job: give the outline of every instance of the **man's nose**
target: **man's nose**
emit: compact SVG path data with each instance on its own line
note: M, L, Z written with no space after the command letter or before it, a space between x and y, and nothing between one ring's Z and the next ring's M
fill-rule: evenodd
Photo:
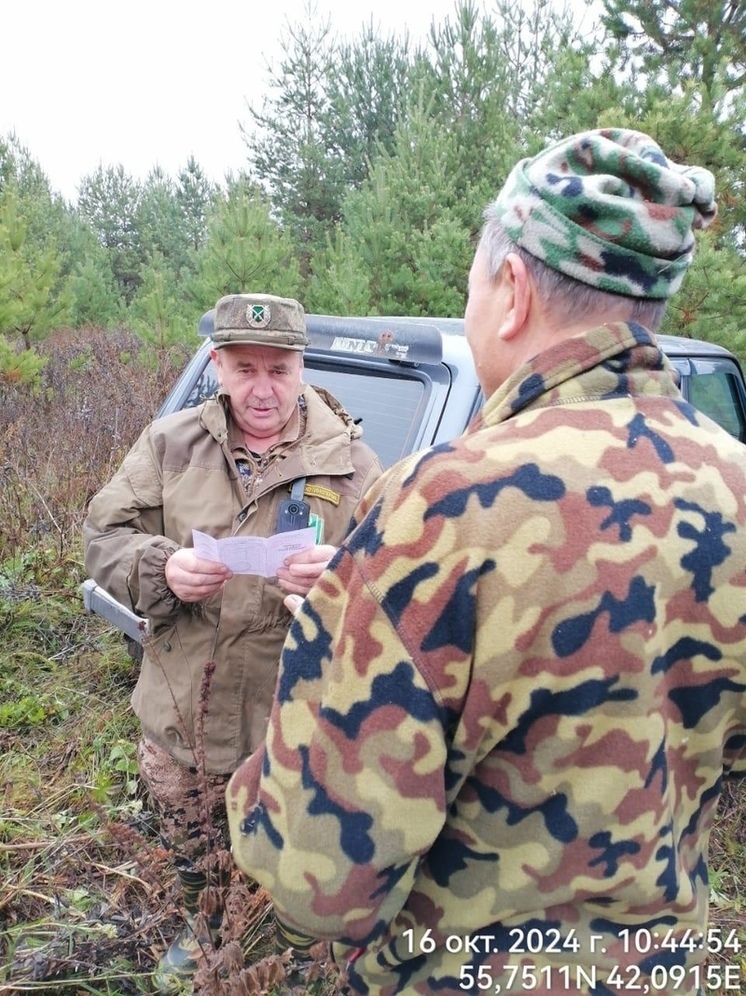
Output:
M252 388L252 393L256 396L262 398L268 398L272 396L273 391L272 380L268 375L262 373L258 373L255 379Z

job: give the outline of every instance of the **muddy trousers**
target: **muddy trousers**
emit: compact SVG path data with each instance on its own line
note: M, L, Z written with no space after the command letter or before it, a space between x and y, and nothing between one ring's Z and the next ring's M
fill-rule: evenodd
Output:
M174 939L160 960L153 974L153 983L157 991L167 994L178 991L183 981L193 976L205 951L215 943L223 912L222 887L227 886L230 876L230 862L220 861L229 848L224 789L230 775L211 775L177 762L165 750L146 738L142 738L138 746L138 760L141 777L150 794L151 802L159 823L160 839L170 855L182 887L185 927ZM203 927L198 927L203 896L209 900ZM208 886L219 887L207 897Z
M230 774L207 774L178 762L160 746L143 737L138 746L138 760L141 777L149 792L158 821L161 841L170 856L182 886L185 909L189 916L199 912L200 897L207 885L226 886L229 876L230 861L209 861L210 857L224 851L227 859L229 844L225 798L225 788Z
M149 793L158 822L162 844L171 854L177 868L190 870L197 867L206 854L230 849L225 799L225 789L231 774L209 774L176 761L166 750L143 736L138 745L138 761L141 777Z

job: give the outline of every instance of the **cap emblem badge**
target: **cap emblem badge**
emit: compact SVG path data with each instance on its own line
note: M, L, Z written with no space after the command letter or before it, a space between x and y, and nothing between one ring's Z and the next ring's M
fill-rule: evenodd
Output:
M271 314L269 306L258 304L254 304L247 307L247 314L248 326L253 329L266 329L270 322Z

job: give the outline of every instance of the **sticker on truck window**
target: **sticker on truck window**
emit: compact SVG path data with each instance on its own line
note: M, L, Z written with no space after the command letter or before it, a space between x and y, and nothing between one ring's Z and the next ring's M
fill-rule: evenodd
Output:
M336 351L356 353L360 354L385 356L403 360L407 358L409 351L409 345L393 342L393 333L384 331L374 340L369 340L337 335L333 340L331 348Z

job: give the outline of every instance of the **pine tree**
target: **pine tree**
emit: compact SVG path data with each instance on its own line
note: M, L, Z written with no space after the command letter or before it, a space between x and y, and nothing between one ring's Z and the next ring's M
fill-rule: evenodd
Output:
M175 345L187 343L193 346L197 344L195 307L185 301L179 290L177 279L168 261L156 250L143 269L140 285L128 309L128 320L131 327L154 351L157 356L162 356Z
M146 267L149 261L158 255L160 267L167 266L176 276L188 264L188 247L182 222L180 206L177 200L175 182L159 167L155 167L149 173L141 188L134 221L138 237L142 265Z
M293 239L303 275L308 275L310 257L314 245L321 242L339 218L344 187L344 165L338 156L328 154L327 127L330 110L328 87L336 55L329 21L321 22L317 19L315 7L309 4L306 8L304 23L290 26L281 41L283 56L277 68L271 68L269 81L272 95L264 100L262 112L249 108L254 128L241 127L249 150L251 172L265 185L284 227Z
M99 166L95 172L83 178L79 187L78 210L94 231L101 245L109 254L112 268L120 293L127 303L131 300L140 283L141 266L144 260L141 233L138 228L138 218L142 194L141 185L125 172L121 163L117 168Z
M26 302L25 318L14 305L13 328L28 328L26 341L40 338L53 327L55 320L66 323L70 318L69 277L81 255L79 251L82 227L74 210L53 192L46 174L16 137L12 135L0 141L0 201L5 197L5 224L14 230L11 239L13 256L6 259L6 272L18 264L22 269L13 279L11 294L17 301L24 297ZM38 291L30 296L29 287L35 283ZM26 273L24 266L37 272ZM31 307L31 297L35 298L36 304Z
M213 306L218 297L231 293L267 292L282 296L298 297L301 285L300 271L294 255L292 241L272 217L269 204L259 190L243 177L236 180L229 179L227 191L219 198L208 227L208 239L195 258L196 275L188 284L189 295L198 308L205 310Z
M52 329L68 321L71 303L68 291L59 287L62 259L54 245L34 246L28 238L28 227L19 209L22 202L15 185L6 184L0 197L0 333L10 337L19 337L24 349L30 349L33 342L41 338Z
M455 154L454 137L443 133L436 122L421 107L410 109L407 121L398 128L392 154L382 153L373 162L370 176L358 191L351 192L344 205L344 230L350 252L369 279L370 310L376 314L454 316L462 313L467 274L472 253L471 230L461 221L460 202L463 197L451 169Z
M107 257L103 250L97 253L93 251L84 261L77 263L69 279L69 286L72 297L72 309L71 320L73 327L111 327L122 320L124 312L124 306Z
M611 39L618 45L621 64L634 73L641 73L645 82L664 82L669 90L676 92L694 82L699 87L705 110L723 109L730 95L742 91L746 81L746 10L739 0L603 0L604 11L602 21Z
M179 210L184 239L191 253L197 252L203 245L208 235L208 218L216 202L219 191L217 185L208 180L202 169L193 157L189 157L186 165L178 174L175 195Z
M328 155L336 157L342 170L341 180L344 192L353 187L358 188L369 174L370 164L379 152L393 153L397 128L404 120L413 95L421 92L425 73L426 59L421 49L411 47L408 35L380 38L369 23L352 42L339 43L326 80L329 110L321 120Z
M324 247L316 250L313 259L313 271L307 287L305 304L307 311L324 314L363 316L371 313L371 298L369 270L364 263L361 253L356 250L351 238L339 225Z

